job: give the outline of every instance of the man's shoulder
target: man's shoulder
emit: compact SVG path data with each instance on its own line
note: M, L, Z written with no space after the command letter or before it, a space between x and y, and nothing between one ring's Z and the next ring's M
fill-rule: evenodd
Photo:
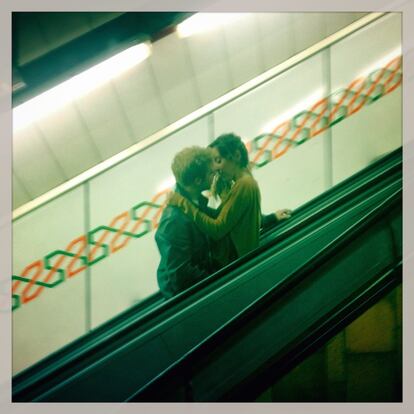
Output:
M175 226L175 227L186 226L189 224L193 224L189 217L188 218L180 208L175 206L167 205L164 209L160 221L160 227L163 225L167 225L171 224Z
M170 239L174 237L177 233L182 234L187 234L189 226L189 221L179 208L172 206L167 205L164 209L160 219L159 223L155 232L155 240Z

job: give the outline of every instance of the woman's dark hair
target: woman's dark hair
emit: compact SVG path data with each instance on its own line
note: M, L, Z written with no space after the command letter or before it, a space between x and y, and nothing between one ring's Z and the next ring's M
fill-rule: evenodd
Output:
M240 155L239 165L243 168L247 167L249 163L248 154L246 147L240 137L232 133L227 133L221 135L212 142L208 147L216 148L220 154L224 159L236 161L234 157L236 152L239 151Z

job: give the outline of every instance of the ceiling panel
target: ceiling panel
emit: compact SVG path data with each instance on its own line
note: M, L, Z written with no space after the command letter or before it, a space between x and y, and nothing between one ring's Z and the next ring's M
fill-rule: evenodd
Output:
M135 143L134 136L133 137L134 132L130 123L125 122L126 115L121 117L120 116L112 117L108 116L104 119L91 130L91 134L94 140L100 148L102 155L104 159L108 158L114 155ZM115 108L118 105L114 105Z
M175 88L182 83L187 85L187 88L192 86L189 85L193 79L193 70L184 46L182 41L174 33L163 38L156 42L153 46L153 51L150 57L151 63L158 85L160 92L161 90L163 94L171 88ZM196 92L193 84L193 93L195 96ZM176 106L180 104L180 102L176 102Z
M187 48L191 56L192 63L195 71L197 73L203 70L208 66L220 63L224 61L227 53L223 31L221 29L199 34L186 38L180 40L187 45Z
M104 159L107 159L128 147L132 145L129 140L129 134L126 130L123 120L119 118L112 119L110 118L106 118L90 132L93 138L99 147Z
M153 52L150 58L150 63L157 86L157 92L160 94L169 124L201 106L201 100L194 77L194 71L189 54L181 40L173 33L155 43L153 47Z
M168 123L164 115L164 110L157 96L152 98L148 98L145 102L140 103L137 105L128 107L126 113L133 129L136 141L139 141L145 138L168 125Z
M236 53L247 48L251 47L256 42L257 38L257 29L255 25L255 18L254 14L248 13L241 18L232 24L223 27L224 38L225 44L229 53ZM237 31L236 28L236 23L237 25Z
M120 77L113 80L114 83L118 91L126 106L133 105L144 102L149 98L153 98L156 93L157 95L157 85L155 84L153 74L152 74L150 65L148 61L144 61Z
M120 105L114 86L111 83L101 87L76 101L76 105L88 131L95 144L99 149L101 156L105 159L124 149L126 147L134 143L133 133Z
M196 91L194 78L190 78L189 80L181 83L163 91L162 97L170 122L173 122L197 109L201 106L201 102Z
M323 16L325 20L326 30L326 34L328 35L332 34L362 17L368 13L349 13L343 12L341 13L324 13Z
M216 30L211 32L205 33L182 39L182 41L185 45L194 71L194 75L201 104L204 105L233 88L234 85L227 56L226 46L224 40L224 35L222 30Z
M122 103L128 121L132 128L134 140L137 141L154 132L164 127L168 124L167 114L162 101L148 63L145 61L121 77L113 81L118 92L119 98Z
M291 16L288 14L258 13L256 16L256 25L259 36L258 46L262 51L264 58L265 69L267 70L276 65L286 60L294 54L295 45L294 44L293 31L291 23Z
M222 61L212 65L207 65L202 71L198 72L195 77L203 106L208 103L231 90L233 86L229 71L229 65L227 61Z
M295 47L295 54L318 42L326 36L326 22L321 13L294 13L292 16L292 24L294 33Z
M50 49L58 47L88 32L91 28L89 20L86 13L82 12L48 12L44 13L37 13L36 17L37 17L41 30Z
M236 87L241 85L251 79L263 72L265 70L263 61L260 57L259 49L257 48L252 48L246 49L242 51L231 55L228 60L230 67L232 71L232 78L234 83Z
M89 25L90 23L91 28L95 28L101 26L101 25L106 23L113 19L118 17L124 13L118 12L95 12L93 13L88 13Z
M36 197L64 182L65 178L64 174L44 140L34 126L23 130L14 136L13 143L13 170L20 179L23 185L32 196Z
M103 160L98 151L96 146L88 135L88 132L81 121L77 112L74 106L68 106L63 111L51 116L46 120L38 121L38 126L52 151L68 178L75 176Z
M276 35L274 33L283 33L288 29L291 24L291 13L254 13L253 15L257 21L256 27L258 27L258 32L260 36Z
M13 209L20 205L24 204L30 201L31 200L31 196L23 186L21 182L17 176L13 173L12 191L13 203Z
M15 33L13 33L17 38L17 46L16 50L17 56L17 64L22 65L46 53L49 49L48 45L41 31L37 20L31 17L31 13L21 13L19 16L19 25L25 30L19 30Z
M223 29L229 64L235 86L238 86L253 78L265 70L264 58L261 49L257 47L259 37L257 28L255 24L255 17L251 14L247 14L237 22L241 26L242 30L235 30L231 24Z

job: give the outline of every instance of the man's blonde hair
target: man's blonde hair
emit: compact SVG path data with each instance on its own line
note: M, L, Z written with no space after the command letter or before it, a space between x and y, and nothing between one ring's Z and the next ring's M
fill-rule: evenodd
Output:
M173 160L171 167L173 173L178 184L186 186L193 185L197 178L204 180L211 167L213 159L211 149L193 146L184 149L176 154Z

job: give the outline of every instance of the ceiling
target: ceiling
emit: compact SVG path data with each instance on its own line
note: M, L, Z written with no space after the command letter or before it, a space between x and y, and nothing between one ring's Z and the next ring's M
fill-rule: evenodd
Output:
M13 12L12 19L13 40L12 47L13 79L13 96L14 106L32 97L93 65L94 63L114 54L129 43L144 40L155 41L169 33L169 28L173 28L180 22L192 14L180 12L132 12L126 13L104 12Z
M189 13L99 13L91 12L69 13L13 13L13 55L14 85L13 102L15 106L59 83L130 44L143 39L153 41L151 57L123 75L84 97L78 99L63 109L13 134L13 207L16 208L72 178L244 83L363 16L365 13L248 13L236 24L221 27L214 31L183 39L179 38L174 30L176 24L189 16Z

